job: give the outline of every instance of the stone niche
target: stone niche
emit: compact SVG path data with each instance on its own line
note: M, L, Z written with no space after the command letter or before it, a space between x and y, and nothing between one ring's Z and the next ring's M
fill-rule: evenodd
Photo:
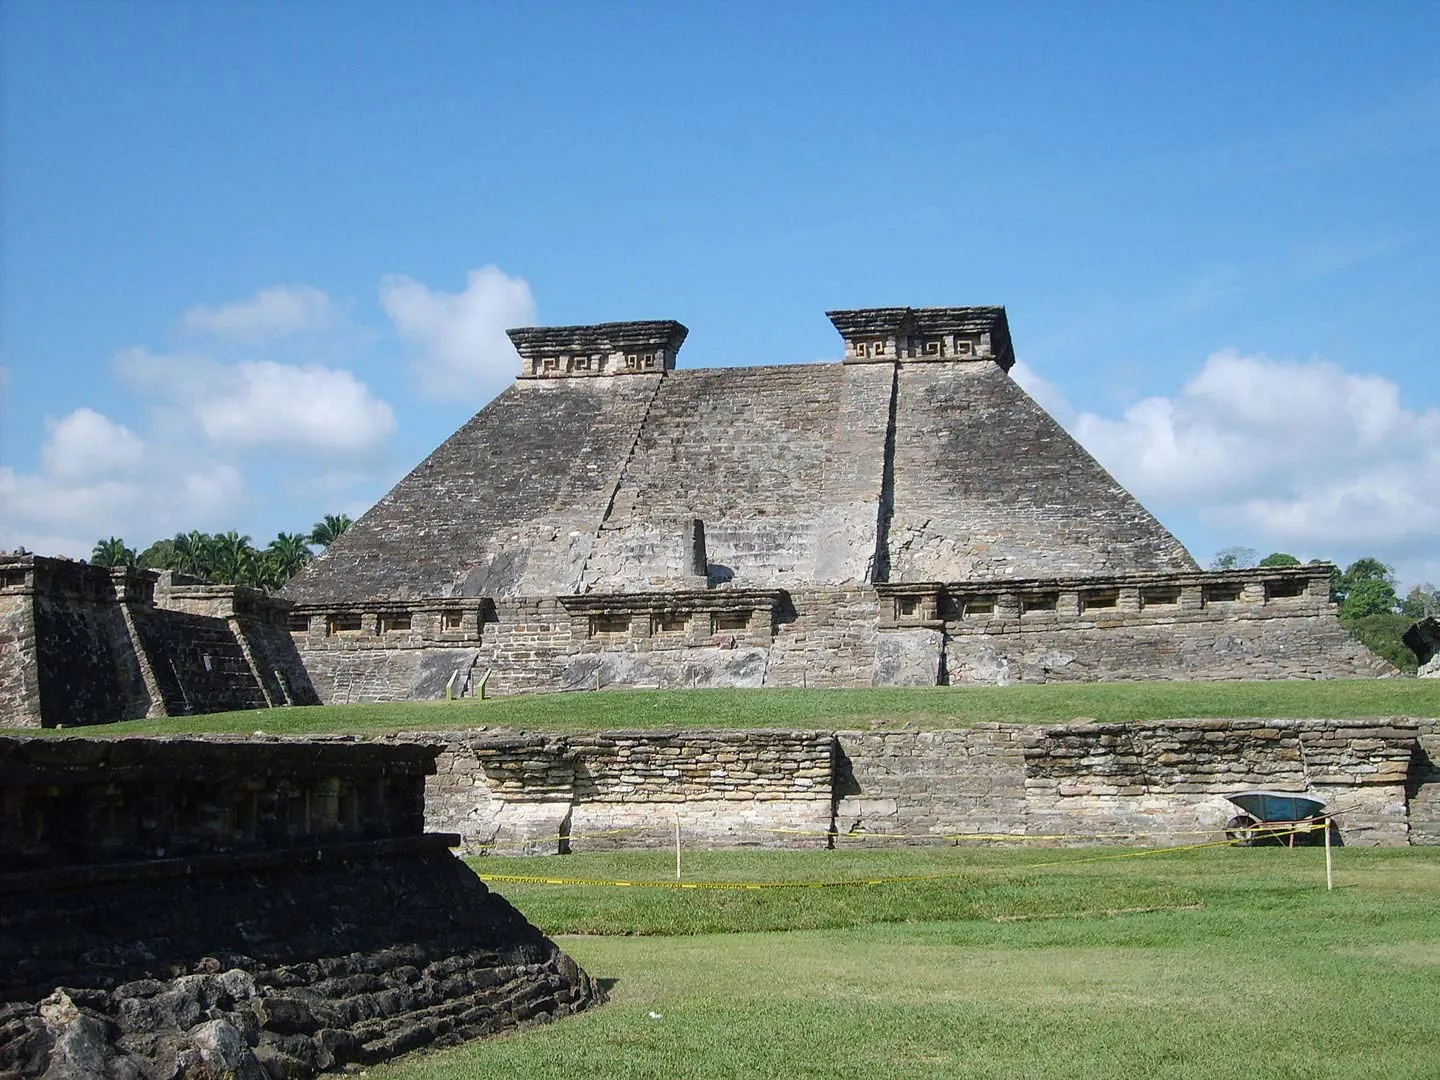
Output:
M0 1076L108 1080L232 1076L240 1080L308 1077L322 1070L380 1062L419 1047L445 1045L569 1015L602 999L595 982L448 851L460 838L424 832L424 784L435 769L436 749L409 744L367 744L346 740L102 740L0 738Z
M995 362L1008 372L1015 360L1005 309L996 305L975 307L913 308L908 307L840 310L825 313L845 341L845 363L974 361L983 360Z
M708 647L731 649L747 646L768 647L773 639L776 613L786 608L790 600L785 590L737 589L716 589L644 593L595 593L557 598L571 620L571 637L578 651L640 651Z
M516 328L506 331L522 359L521 379L577 378L631 374L660 374L674 369L678 352L688 333L687 327L672 320L607 323L581 326Z

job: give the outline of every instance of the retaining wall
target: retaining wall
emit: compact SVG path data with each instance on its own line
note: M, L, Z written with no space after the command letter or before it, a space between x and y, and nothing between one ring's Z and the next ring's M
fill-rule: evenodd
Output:
M1434 720L1362 719L1358 720L1204 720L1125 724L1081 723L1052 727L988 724L948 731L650 731L558 736L464 732L420 736L441 746L436 775L426 785L426 815L431 827L459 833L470 850L535 853L669 845L677 816L686 842L699 846L829 846L843 836L843 843L932 843L962 835L1026 837L1046 842L1179 843L1217 837L1237 810L1224 796L1249 789L1311 792L1340 816L1344 842L1369 846L1440 842L1440 778L1432 763L1440 742Z

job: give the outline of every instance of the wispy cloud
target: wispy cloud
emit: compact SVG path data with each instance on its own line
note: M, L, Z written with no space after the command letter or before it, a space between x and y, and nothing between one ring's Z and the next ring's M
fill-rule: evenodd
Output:
M1145 398L1114 417L1070 409L1057 389L1018 365L1019 377L1117 478L1153 509L1195 510L1202 519L1279 548L1378 554L1417 561L1440 548L1440 501L1431 496L1440 464L1440 409L1416 410L1403 406L1398 385L1385 377L1352 373L1325 361L1293 362L1225 350L1211 355L1177 395Z
M350 371L310 364L295 365L266 360L224 364L202 355L162 356L140 349L129 349L116 358L116 369L123 379L150 395L172 399L190 414L205 437L218 446L233 450L270 449L351 455L375 450L396 431L396 422L391 406L373 395Z
M308 285L276 285L263 289L250 298L216 306L197 305L189 309L183 317L183 326L187 331L235 341L250 342L275 339L303 333L321 332L331 328L335 319L334 305L327 293Z
M535 324L536 308L528 282L510 277L497 267L489 266L469 272L466 288L460 293L446 293L399 274L385 279L380 286L380 300L401 338L420 349L410 362L421 391L434 398L459 397L477 402L489 399L519 372L519 358L505 333L507 329Z

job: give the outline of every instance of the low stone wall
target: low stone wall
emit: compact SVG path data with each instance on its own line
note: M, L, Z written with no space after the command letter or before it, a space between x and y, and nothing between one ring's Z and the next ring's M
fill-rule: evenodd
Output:
M954 833L998 834L1024 832L1027 811L1023 741L1029 734L1027 728L981 723L971 728L943 731L840 732L836 734L838 766L835 788L835 832L851 843L864 840L866 834L877 834L874 842L933 843L939 837Z
M232 1076L240 1080L310 1077L319 1070L380 1062L416 1047L447 1044L567 1015L600 999L599 989L575 964L445 849L459 838L423 833L423 789L438 749L347 740L101 740L0 738L0 1076L82 1080Z
M1099 835L1133 836L1143 842L1213 835L1238 811L1224 796L1241 790L1270 789L1310 792L1341 818L1343 840L1356 845L1404 845L1410 840L1405 787L1421 729L1413 719L1352 720L1198 720L1185 723L1105 724L1052 728L1029 739L1025 747L1028 828L1036 832L1077 833L1087 829Z
M1079 723L1054 727L988 724L947 731L701 731L615 732L570 736L472 732L419 736L443 748L425 796L429 826L459 833L470 850L536 853L671 845L677 818L684 842L698 846L829 846L835 844L926 844L969 835L1057 843L1180 843L1215 838L1238 811L1225 796L1243 790L1278 789L1312 793L1340 816L1343 841L1368 846L1440 841L1440 782L1429 755L1440 753L1434 721L1403 719L1285 721L1241 719L1118 724Z
M1411 844L1440 845L1440 720L1421 724L1421 733L1412 756L1411 766L1406 785L1406 793L1410 826L1410 840Z
M535 853L652 846L672 843L677 814L688 842L704 846L825 846L830 825L834 740L828 733L769 731L641 731L562 736L507 736L476 732L426 735L444 747L425 795L428 826L461 834L469 850Z

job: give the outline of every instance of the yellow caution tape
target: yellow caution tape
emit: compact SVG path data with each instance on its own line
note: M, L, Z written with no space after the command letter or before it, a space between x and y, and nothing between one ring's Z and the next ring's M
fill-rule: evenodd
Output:
M1010 866L970 867L964 870L858 879L752 882L586 879L525 875L480 874L483 880L490 881L565 886L609 887L752 891L769 889L868 887L911 882L950 880L986 873L1010 873L1186 852L1241 845L1242 841L1224 840L1083 857L1061 859ZM1316 830L1320 824L1306 823L1297 828L1265 830L1266 839Z

